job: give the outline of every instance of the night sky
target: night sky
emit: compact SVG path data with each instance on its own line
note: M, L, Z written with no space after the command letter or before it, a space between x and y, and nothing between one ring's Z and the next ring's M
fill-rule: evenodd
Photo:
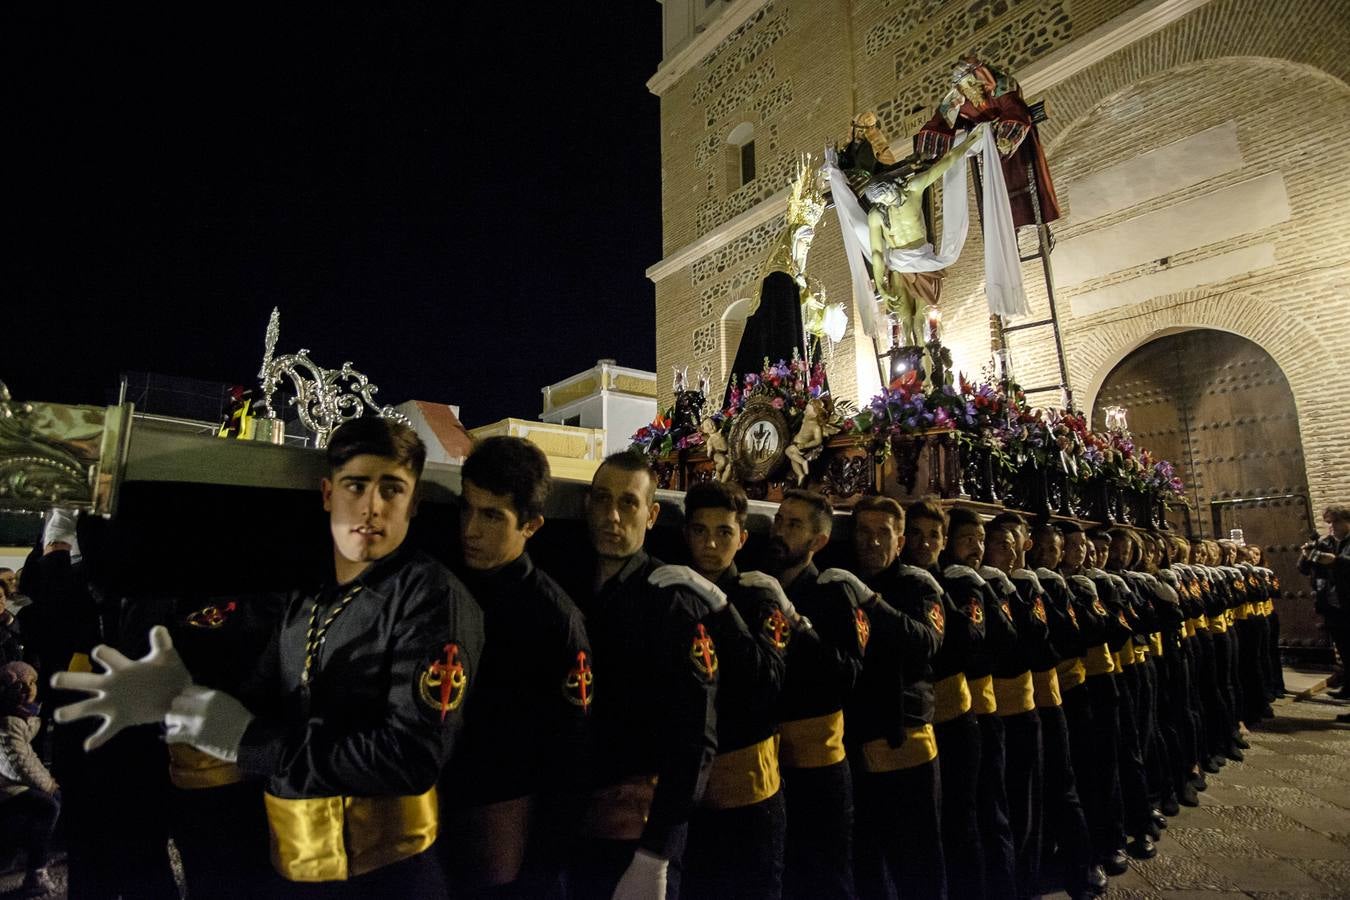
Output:
M382 403L415 398L459 404L469 426L540 412L540 388L609 357L646 369L654 365L653 288L643 271L660 258L659 100L644 88L660 61L660 6L651 0L608 3L440 3L388 12L327 4L299 12L242 13L237 6L181 4L168 14L98 6L61 16L33 3L4 13L7 70L5 210L9 221L0 375L19 399L102 403L126 370L253 385L270 308L282 308L280 353L307 347L328 368L350 359L379 385Z

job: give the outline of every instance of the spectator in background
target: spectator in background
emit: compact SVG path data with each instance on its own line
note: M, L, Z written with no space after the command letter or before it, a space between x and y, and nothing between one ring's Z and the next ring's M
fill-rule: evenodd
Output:
M1344 668L1350 660L1350 506L1328 506L1321 517L1329 527L1328 533L1316 541L1304 544L1298 566L1300 573L1311 577L1315 598L1315 611L1322 615L1330 637ZM1350 684L1343 682L1340 691L1333 695L1340 699L1350 699ZM1344 715L1337 720L1350 722L1350 715Z
M54 892L55 886L46 869L50 841L60 809L59 786L33 750L32 741L40 727L37 701L38 672L26 663L15 661L0 666L0 846L26 849L26 875L20 890L21 896L36 897Z

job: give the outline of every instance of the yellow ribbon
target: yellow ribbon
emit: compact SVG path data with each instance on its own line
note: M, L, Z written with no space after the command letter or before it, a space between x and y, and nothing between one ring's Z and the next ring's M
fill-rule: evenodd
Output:
M993 686L993 679L991 675L986 675L972 680L968 678L968 683L971 699L971 708L978 715L994 714L997 710L997 698Z
M1111 673L1117 670L1113 656L1106 643L1087 648L1083 658L1086 677L1092 677Z
M424 852L434 844L438 830L437 794L435 788L416 796L284 798L263 794L271 833L271 854L274 867L287 881L318 882L346 880Z
M789 768L816 768L837 764L846 758L843 741L844 721L842 710L821 716L780 723L781 742L779 748L781 766Z
M949 721L971 709L972 699L967 681L963 673L958 673L934 683L935 705L934 722L939 723Z
M238 783L244 780L243 774L235 764L228 763L187 744L172 743L167 745L170 759L169 776L172 784L176 787L189 790L206 789Z
M865 770L872 773L883 773L911 768L930 762L938 756L935 733L932 725L926 724L922 726L906 729L906 740L897 748L893 748L886 739L877 739L864 743L861 749Z
M1061 691L1067 691L1084 683L1086 676L1086 668L1084 662L1080 657L1061 661L1056 667L1057 675Z
M1059 707L1062 703L1056 669L1052 668L1044 671L1032 673L1034 685L1035 703L1038 708Z
M779 735L774 735L754 745L717 755L713 761L706 790L701 805L711 809L730 809L748 806L769 799L780 789L779 751Z
M993 678L993 687L996 697L996 705L998 716L1010 716L1028 712L1035 708L1033 679L1030 671L1012 678Z

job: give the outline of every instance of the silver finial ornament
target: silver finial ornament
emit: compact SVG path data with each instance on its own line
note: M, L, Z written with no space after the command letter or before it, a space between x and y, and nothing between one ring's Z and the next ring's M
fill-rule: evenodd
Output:
M341 424L370 412L410 427L412 421L389 405L377 406L373 398L379 387L370 383L366 375L354 369L350 361L344 361L339 370L324 369L308 357L309 351L303 348L297 353L273 357L279 333L279 310L274 308L270 317L265 337L265 354L259 377L268 420L278 418L271 399L284 375L291 383L296 396L288 398L288 403L295 407L301 423L314 436L314 447L326 447L331 435Z

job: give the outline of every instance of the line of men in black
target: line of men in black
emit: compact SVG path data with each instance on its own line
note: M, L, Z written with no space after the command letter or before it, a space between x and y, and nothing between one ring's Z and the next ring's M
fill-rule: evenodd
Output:
M1123 530L1087 535L1070 524L1032 528L1011 512L986 523L968 510L866 497L853 508L852 564L820 571L814 560L830 544L833 509L821 494L789 490L774 517L763 571L740 571L734 560L746 541L747 500L740 487L713 482L692 487L685 499L683 536L689 565L664 565L643 547L660 513L654 476L643 457L618 453L600 465L585 502L589 553L548 575L533 564L525 545L542 525L550 474L542 453L518 438L483 440L463 466L458 574L403 546L425 454L414 434L391 422L359 419L334 434L323 491L334 540L334 576L327 585L276 599L217 603L183 616L169 634L152 632L150 655L133 662L102 646L91 654L107 673L63 673L55 685L95 695L58 713L58 721L101 717L94 745L129 725L164 723L171 754L176 836L192 896L261 895L642 898L765 897L1030 897L1057 882L1079 897L1099 894L1130 853L1144 857L1178 804L1194 804L1206 772L1242 755L1241 725L1266 715L1275 692L1274 577L1237 547Z

